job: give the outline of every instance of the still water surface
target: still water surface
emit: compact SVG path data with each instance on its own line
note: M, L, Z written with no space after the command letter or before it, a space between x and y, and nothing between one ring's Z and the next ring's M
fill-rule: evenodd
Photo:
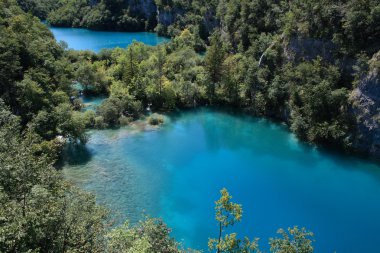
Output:
M173 230L173 235L187 246L199 249L207 249L207 238L217 236L217 225L214 219L214 201L218 199L220 189L226 187L233 196L233 200L242 204L244 211L243 222L233 227L238 234L261 238L261 248L268 251L267 238L275 236L277 228L297 225L306 227L315 233L315 253L343 253L378 252L378 242L380 238L380 166L368 161L337 154L319 151L313 147L301 143L281 125L257 118L206 109L181 113L167 119L165 125L158 129L146 128L143 122L134 126L115 130L90 131L91 138L85 149L68 157L64 170L66 177L82 187L95 193L99 202L106 204L116 213L120 222L126 219L136 222L144 212L150 216L163 218Z
M81 50L91 50L98 53L102 49L107 48L109 49L118 47L125 48L129 45L134 41L142 42L145 44L153 46L169 41L169 39L164 37L159 36L155 33L145 32L116 32L96 31L80 28L64 28L50 27L51 32L53 33L57 41L65 41L70 49Z

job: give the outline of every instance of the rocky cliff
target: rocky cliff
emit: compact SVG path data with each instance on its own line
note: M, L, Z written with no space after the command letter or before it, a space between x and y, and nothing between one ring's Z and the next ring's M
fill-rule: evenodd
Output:
M174 7L175 8L157 8L157 19L158 23L164 25L164 26L168 26L174 23L178 16L185 14L184 13L184 11L178 8Z
M372 57L369 63L369 70L367 74L362 77L357 88L353 90L350 97L352 104L352 112L356 122L356 133L353 144L354 148L375 157L380 158L380 51Z
M141 14L147 19L148 19L154 15L156 14L156 10L157 8L155 4L154 0L127 0L128 4L128 6L130 6L132 12Z
M141 14L144 18L148 19L153 15L155 15L157 8L155 3L154 0L123 0L122 3L123 8L128 9L132 13ZM90 0L89 3L90 6L95 6L100 3L100 0Z
M368 71L362 75L355 88L351 91L349 99L350 111L353 121L353 131L350 137L353 150L369 155L375 158L380 158L380 50L372 58L368 63ZM340 69L344 76L351 76L353 73L353 67L356 63L356 60L351 58L336 59L334 51L336 47L331 41L325 40L292 38L283 45L283 50L285 61L294 62L310 61L319 57L326 61L331 63L335 61L339 62ZM284 114L283 120L288 121L287 115Z
M284 43L284 55L287 61L295 62L304 61L308 61L316 59L318 56L330 62L333 60L334 51L336 47L332 42L328 40L324 40L309 38L291 37L287 43Z

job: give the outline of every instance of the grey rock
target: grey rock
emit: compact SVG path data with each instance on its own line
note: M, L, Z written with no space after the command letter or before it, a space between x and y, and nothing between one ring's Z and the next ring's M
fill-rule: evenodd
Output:
M176 19L180 16L184 15L184 10L177 8L173 7L175 8L167 9L157 8L157 17L158 23L164 25L164 26L168 26L174 23Z
M155 3L154 0L125 0L123 1L127 4L124 6L128 6L133 13L137 13L142 14L143 17L147 19L151 17L153 15L155 15L156 11L157 8ZM99 0L89 0L90 7L96 5L101 1Z
M335 46L331 41L327 40L320 40L311 38L307 38L293 37L288 41L284 47L284 55L287 61L296 62L301 61L299 60L304 60L308 61L313 60L319 57L323 58L324 60L331 61L333 60L333 53Z
M350 98L352 105L352 112L356 122L356 134L353 143L353 147L359 151L367 153L376 158L380 158L380 74L379 70L376 66L372 66L369 72L361 79L357 88L352 91ZM370 60L375 65L380 63L380 51Z
M144 17L148 19L149 18L153 15L155 15L157 7L156 6L154 2L154 0L128 0L128 4L133 12L141 13Z

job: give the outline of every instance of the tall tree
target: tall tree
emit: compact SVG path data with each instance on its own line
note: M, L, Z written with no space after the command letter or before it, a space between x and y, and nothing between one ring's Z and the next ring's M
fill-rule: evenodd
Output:
M220 192L221 194L221 198L215 202L216 204L215 208L216 212L216 216L215 217L219 224L219 234L218 238L214 239L209 239L208 245L210 250L215 250L219 253L236 252L240 252L245 253L254 252L257 248L257 240L251 241L246 237L242 240L237 238L237 233L225 234L223 238L223 233L225 229L233 225L237 222L241 221L243 211L241 205L231 201L232 197L227 190L228 189L223 188Z
M208 89L209 96L212 98L215 96L215 89L221 79L222 75L223 66L223 62L225 58L225 53L222 41L218 32L215 32L212 36L210 40L210 46L208 47L206 55L204 60L205 62L205 67L207 71L210 78L210 83Z

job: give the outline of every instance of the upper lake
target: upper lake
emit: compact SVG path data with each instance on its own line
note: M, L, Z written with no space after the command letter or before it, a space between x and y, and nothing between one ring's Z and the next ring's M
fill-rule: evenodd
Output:
M380 220L380 165L350 156L323 151L301 142L282 125L258 118L206 109L170 115L164 125L156 129L144 129L145 124L141 122L131 126L115 130L96 130L89 132L91 138L83 150L69 153L63 170L66 177L85 189L95 193L99 202L108 205L121 223L125 218L135 222L145 213L153 217L161 217L173 230L173 235L187 246L207 250L208 237L217 237L218 227L214 217L214 201L219 198L219 190L225 187L229 190L235 202L243 204L243 221L232 228L240 236L259 237L261 248L268 252L268 238L276 236L277 229L297 225L315 232L315 253L343 253L378 252Z
M169 41L170 39L163 37L159 36L155 33L145 32L114 32L96 31L80 28L65 28L49 27L51 31L54 35L57 41L65 41L70 49L81 50L91 50L98 53L101 49L110 48L117 48L115 47L125 48L129 45L134 41L142 42L145 44L153 46Z

